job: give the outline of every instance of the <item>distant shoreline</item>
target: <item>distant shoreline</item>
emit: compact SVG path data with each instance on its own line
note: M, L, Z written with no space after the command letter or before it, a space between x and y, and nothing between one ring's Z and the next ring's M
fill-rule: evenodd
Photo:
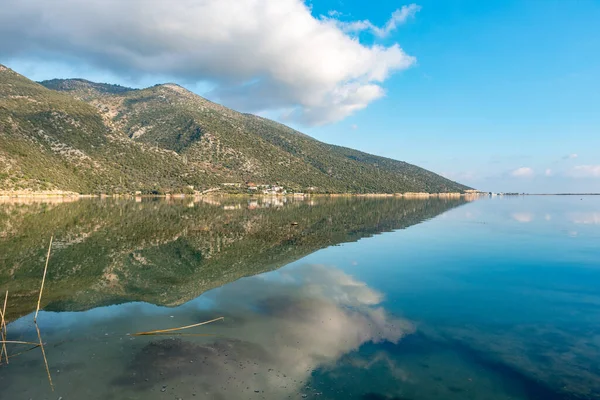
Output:
M466 196L469 197L482 197L488 194L460 193L456 192L442 193L411 192L403 193L300 193L274 194L252 193L233 193L219 192L188 194L163 194L159 195L147 194L82 194L74 192L60 191L0 191L0 199L37 198L72 198L70 199L82 198L171 198L175 199L209 197L317 197L393 197L422 198L435 197L450 198Z
M414 198L429 198L433 197L448 198L466 197L470 198L491 197L488 192L482 192L460 193L456 192L442 193L411 192L407 193L301 193L275 194L251 193L230 193L220 192L189 194L138 195L130 194L82 194L74 192L64 191L0 191L0 201L4 201L14 199L61 199L73 201L73 200L89 198L98 198L102 199L111 198L125 199L154 198L181 199L218 197L294 197L298 198L305 197L391 197ZM494 194L494 197L541 196L600 196L600 193L514 193L509 194Z
M600 193L508 193L486 192L474 192L483 197L487 196L492 197L507 197L528 196L600 196Z
M600 193L553 193L555 194L549 193L533 193L531 194L527 194L525 195L542 196L600 196Z

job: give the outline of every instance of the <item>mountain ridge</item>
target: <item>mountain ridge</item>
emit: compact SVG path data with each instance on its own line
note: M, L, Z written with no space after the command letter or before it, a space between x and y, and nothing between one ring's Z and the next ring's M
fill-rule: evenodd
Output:
M36 83L5 67L0 66L0 159L5 166L0 168L0 188L7 190L67 190L82 193L128 193L135 192L152 193L201 191L217 187L223 189L223 183L236 183L245 190L249 183L276 185L291 191L326 193L350 193L463 192L470 188L408 163L322 142L278 122L250 114L241 113L201 97L174 83L161 84L142 89L78 79L55 79Z

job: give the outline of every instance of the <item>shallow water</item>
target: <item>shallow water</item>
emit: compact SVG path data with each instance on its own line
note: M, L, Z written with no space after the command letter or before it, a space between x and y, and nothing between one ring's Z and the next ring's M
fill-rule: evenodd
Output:
M275 399L298 398L379 400L478 399L600 399L600 197L548 196L483 199L471 202L459 199L342 199L280 200L217 199L206 202L174 201L81 201L68 204L0 204L0 289L10 294L7 312L9 340L37 341L33 317L49 236L55 236L39 324L55 390L51 391L40 350L36 349L10 359L10 364L0 366L0 399ZM183 326L223 316L225 320L181 332L211 336L130 336L136 332ZM29 347L10 345L10 355Z

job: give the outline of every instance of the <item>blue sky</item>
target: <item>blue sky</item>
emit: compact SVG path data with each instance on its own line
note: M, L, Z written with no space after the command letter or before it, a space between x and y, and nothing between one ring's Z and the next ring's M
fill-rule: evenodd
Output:
M223 72L204 61L212 55L230 60L234 53L199 53L190 36L190 68L167 62L151 69L123 43L124 51L95 47L87 41L83 52L76 42L108 31L107 23L91 33L80 27L71 33L67 17L64 29L50 28L41 40L33 35L12 46L1 42L0 61L35 80L57 77L79 77L136 86L175 81L201 94L234 107L279 119L320 140L410 162L483 190L531 192L600 192L600 22L600 2L594 0L466 1L421 1L384 36L364 27L351 32L348 23L368 20L373 27L384 27L394 11L411 4L387 1L314 0L308 4L314 21L307 21L296 0L281 1L290 7L285 14L297 13L299 17L278 28L261 25L243 28L245 45L232 45L240 55L238 62L253 67ZM292 61L277 68L254 61L252 54L242 57L246 48L278 35L295 42L281 47ZM302 33L311 34L307 24L328 19L362 48L353 48L353 42L303 40ZM357 67L332 78L330 91L321 93L317 86L344 67L336 65L322 77L309 66L337 53L337 46L344 47L338 58L347 57ZM135 35L137 31L125 29L115 34L116 42ZM150 53L153 45L136 41L134 51ZM229 25L214 26L215 32L238 32L239 23L233 28ZM305 62L293 75L281 77L283 73ZM361 96L339 95L360 87ZM19 36L17 26L0 37ZM214 45L204 35L196 40L203 45ZM174 13L174 22L193 24ZM34 19L35 11L23 10L17 18L31 14ZM373 57L373 45L386 50ZM243 16L217 14L235 21ZM403 55L391 49L396 44L403 48ZM320 70L336 63L333 57ZM373 78L383 68L385 77ZM370 59L366 68L360 57ZM254 88L252 82L267 82ZM340 104L330 108L327 101ZM294 86L291 81L307 82ZM184 0L188 8L193 0Z
M401 27L389 40L397 40L408 53L417 57L417 65L392 77L386 84L386 97L370 105L368 109L336 124L308 131L315 137L394 158L398 157L486 190L551 191L600 191L600 180L559 176L577 165L600 165L600 2L596 1L420 1L422 7L413 20ZM314 2L315 9L335 8L380 22L387 18L386 11L396 5L390 1L377 2L377 8L359 7L360 2L329 2ZM513 177L510 172L523 167L534 169L534 177ZM550 178L545 176L547 169L552 170ZM357 130L347 129L356 124Z

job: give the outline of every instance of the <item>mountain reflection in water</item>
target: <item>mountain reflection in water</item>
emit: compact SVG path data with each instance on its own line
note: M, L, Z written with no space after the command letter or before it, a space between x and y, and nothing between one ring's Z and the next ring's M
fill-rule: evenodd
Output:
M306 200L267 198L249 200L230 198L200 199L202 201L146 199L140 201L84 200L68 204L56 203L0 204L0 290L11 290L8 314L9 321L34 310L49 236L55 237L43 304L44 309L57 311L82 310L98 306L133 301L141 301L170 306L184 303L209 290L240 278L276 269L322 248L413 225L465 203L466 199L403 199L333 198L320 197Z

